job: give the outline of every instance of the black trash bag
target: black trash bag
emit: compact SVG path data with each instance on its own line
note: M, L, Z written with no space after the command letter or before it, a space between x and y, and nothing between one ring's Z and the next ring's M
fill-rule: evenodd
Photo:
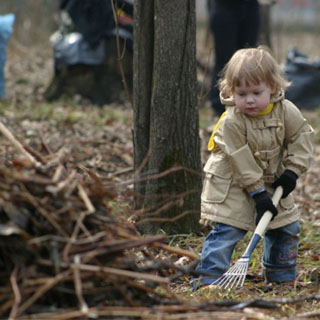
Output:
M102 64L105 58L105 45L103 40L100 41L98 45L93 48L83 38L82 34L75 32L63 35L59 33L55 33L51 38L51 43L53 44L54 52L54 59L55 73L62 69L66 66L71 65L81 64L92 65L97 65Z
M287 79L292 83L290 87L287 88L285 97L294 103L301 109L314 109L320 106L320 59L314 60L310 60L304 53L300 52L294 47L288 50L286 61L284 65L284 72Z
M133 46L133 5L125 0L117 0L117 11L119 22L118 29L116 29L113 12L110 1L102 0L63 0L60 5L61 13L61 20L59 28L51 37L51 41L54 53L54 65L55 73L57 73L66 66L73 66L78 64L91 65L101 65L106 58L106 39L117 36L126 41L126 48L132 52Z

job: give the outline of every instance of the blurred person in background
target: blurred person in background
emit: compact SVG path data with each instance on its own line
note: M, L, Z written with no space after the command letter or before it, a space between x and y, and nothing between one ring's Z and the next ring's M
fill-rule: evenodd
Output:
M219 90L217 84L220 74L220 73L235 51L242 48L257 46L259 36L260 18L260 8L258 0L209 0L208 5L209 9L210 29L213 35L214 53L214 66L212 74L210 96L211 106L216 116L220 116L225 110L224 106L220 103Z
M13 26L15 19L15 15L10 13L11 14L0 15L0 100L4 99L5 97L5 72L6 52L7 43L13 31Z

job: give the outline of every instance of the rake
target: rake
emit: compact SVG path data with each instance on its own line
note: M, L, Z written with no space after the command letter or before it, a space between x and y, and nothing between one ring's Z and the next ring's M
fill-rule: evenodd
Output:
M262 237L265 231L267 226L272 218L272 214L270 211L266 211L263 215L258 224L244 253L232 267L212 284L216 284L225 289L230 288L230 289L243 286L246 276L251 256L253 251ZM276 188L276 189L272 198L274 205L277 206L281 198L284 189L280 186Z

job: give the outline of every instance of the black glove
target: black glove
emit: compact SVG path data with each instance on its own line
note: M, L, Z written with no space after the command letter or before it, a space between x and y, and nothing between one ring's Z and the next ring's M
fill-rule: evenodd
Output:
M278 210L277 209L274 205L272 201L272 200L267 192L268 191L264 191L253 195L253 199L254 199L256 203L256 207L257 217L255 223L258 224L265 211L269 210L272 214L273 215L272 219L278 214Z
M275 188L279 186L282 186L283 188L283 193L281 198L285 198L295 189L296 185L296 181L298 178L298 177L293 171L286 169L282 175L273 183L272 182L272 187Z

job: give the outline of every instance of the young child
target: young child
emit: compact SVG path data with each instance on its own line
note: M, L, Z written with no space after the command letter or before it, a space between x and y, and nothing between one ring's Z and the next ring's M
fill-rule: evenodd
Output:
M201 199L201 223L215 222L215 226L205 239L202 250L201 258L196 270L205 276L193 280L193 288L212 283L228 270L233 251L238 241L242 239L248 230L254 231L256 224L266 210L271 210L273 217L264 238L263 274L267 282L293 282L296 277L296 271L299 227L299 213L291 193L295 187L297 178L309 168L313 150L313 130L296 106L284 98L284 90L289 84L281 75L280 69L275 60L267 50L260 48L240 49L234 54L226 66L220 84L220 97L227 110L219 120L213 132L208 145L211 154L204 168L205 177ZM281 185L284 191L278 207L273 206L271 198L275 188Z

